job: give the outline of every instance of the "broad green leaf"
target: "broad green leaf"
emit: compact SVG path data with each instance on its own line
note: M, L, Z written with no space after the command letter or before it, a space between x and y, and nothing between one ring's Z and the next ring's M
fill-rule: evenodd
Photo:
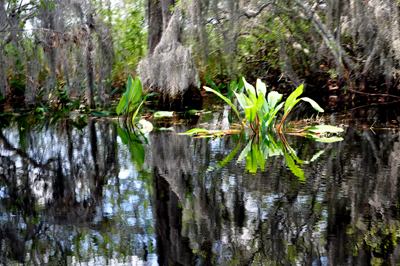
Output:
M138 123L143 127L139 130L144 134L151 132L153 130L153 126L151 122L147 121L148 120L141 119Z
M344 129L342 128L329 125L316 125L303 129L306 131L310 131L310 132L323 134L324 133L340 133L344 131Z
M164 117L172 117L173 115L173 111L158 111L154 113L153 116L157 118Z
M246 81L244 77L243 79L244 85L246 90L248 93L248 94L252 93L250 94L256 95L256 92L253 86Z
M212 92L218 96L231 106L232 108L236 114L240 122L240 116L238 111L231 101L224 96L220 93L208 87L204 86L204 89L207 91Z
M126 102L126 96L124 95L121 99L117 107L116 108L116 112L119 116L125 108Z
M267 101L264 96L264 99L261 110L260 109L261 118L265 116L264 115L270 112L270 109Z
M135 92L133 97L132 102L135 103L139 101L142 95L143 91L142 84L138 77L138 75L135 79L134 90Z
M240 105L244 110L247 105L248 107L245 97L246 96L242 93L238 93L234 92L235 95Z
M261 93L265 98L266 91L267 91L265 83L264 83L259 79L257 79L256 86L257 92L260 96Z
M135 104L139 101L142 94L142 85L138 77L136 77L133 85L129 93L128 101L133 104Z
M252 93L251 95L253 96L251 100L249 97L248 97L243 93L242 92L243 97L245 100L247 105L245 106L249 106L255 104L256 104L257 99Z
M281 94L275 91L270 91L272 92L268 93L267 100L268 100L269 110L275 108L276 104L281 101L283 94Z
M302 97L301 100L305 101L310 103L315 110L319 112L324 112L324 110L313 100L307 97Z
M245 107L245 114L247 119L251 124L255 118L256 114L256 106L254 105L249 106Z
M261 94L259 94L259 95L256 102L256 108L257 112L258 110L262 110L262 107L265 99L263 95Z
M267 117L267 121L266 121L268 129L271 125L271 124L276 117L276 115L280 109L281 109L284 104L284 102L283 102L279 104L276 108L272 109L271 110ZM263 118L263 122L264 124L264 120ZM265 119L265 116L264 117Z
M302 83L295 91L294 91L290 94L285 103L284 110L284 114L287 114L293 107L297 102L296 101L297 97L298 97L303 93L303 89L304 87Z

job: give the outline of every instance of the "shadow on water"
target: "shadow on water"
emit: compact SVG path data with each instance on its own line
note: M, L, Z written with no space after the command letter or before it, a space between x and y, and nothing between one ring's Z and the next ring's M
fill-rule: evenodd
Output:
M304 180L293 174L284 155L268 157L263 170L248 174L245 160L237 161L245 145L240 146L232 160L218 166L238 145L234 137L211 140L178 135L170 131L154 131L143 136L137 134L129 138L136 143L130 146L122 130L111 120L95 121L87 118L87 126L79 129L66 121L60 121L55 127L43 128L26 118L12 121L0 129L0 264L9 265L198 265L390 265L400 263L400 249L398 245L400 228L399 194L400 139L398 130L376 132L348 127L343 141L334 143L320 143L296 136L286 136L287 141L298 157L310 162L302 165ZM190 130L188 125L173 125L175 133ZM310 159L321 150L325 151L315 160Z

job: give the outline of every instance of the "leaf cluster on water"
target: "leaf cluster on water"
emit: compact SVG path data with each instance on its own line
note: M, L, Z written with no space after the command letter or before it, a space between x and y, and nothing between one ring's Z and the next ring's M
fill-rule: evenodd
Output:
M257 79L256 86L255 88L243 78L237 84L234 80L228 87L228 98L215 89L204 86L204 89L215 94L227 103L232 109L236 115L240 122L245 118L250 124L250 126L255 134L268 131L273 127L277 116L282 107L284 107L284 112L282 120L277 127L277 131L282 131L282 127L285 120L290 113L300 100L310 103L313 108L319 112L324 112L324 110L313 100L307 97L297 99L303 92L303 84L290 94L286 101L281 102L283 95L275 91L270 91L267 95L267 89L265 84L259 79ZM241 117L240 112L231 99L233 95L241 107L244 111L245 117Z
M282 99L283 95L278 92L274 91L267 92L267 86L258 78L255 88L243 78L237 83L235 79L228 86L228 94L226 98L219 90L215 84L209 81L213 88L205 86L204 89L215 94L229 105L239 120L242 124L242 130L245 126L244 121L248 121L253 132L246 146L239 155L238 162L246 158L246 169L251 173L256 173L259 167L264 170L266 158L273 156L283 155L289 168L301 181L305 181L304 172L299 165L308 163L319 157L324 151L317 152L310 161L303 161L298 158L295 151L291 148L284 137L283 126L286 119L295 106L301 101L309 102L317 112L324 112L317 102L307 97L299 98L304 88L302 84L292 92L284 102ZM331 143L343 140L343 138L335 135L331 136L330 134L337 134L345 131L341 128L328 125L317 125L300 130L296 135L303 136L319 142ZM198 128L194 128L182 134L191 136L204 137L226 136L225 131L215 131ZM276 129L281 141L276 143L270 134L275 125L278 114L283 107L283 116ZM221 167L233 159L239 149L240 141L235 149L223 160L210 170ZM235 104L235 100L244 112L244 118L241 114Z

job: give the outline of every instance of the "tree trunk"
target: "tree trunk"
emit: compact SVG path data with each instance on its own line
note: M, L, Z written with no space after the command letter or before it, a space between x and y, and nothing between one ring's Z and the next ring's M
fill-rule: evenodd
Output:
M162 7L161 6L160 0L156 1L150 0L148 0L149 23L148 40L148 55L154 54L153 53L156 46L159 42L161 38L163 29Z
M93 19L90 15L89 15L87 19L86 28L88 41L86 55L86 77L87 81L86 86L87 86L86 91L86 95L88 102L89 106L91 109L95 109L94 90L94 62L92 53L94 48L93 49L92 30L94 24Z

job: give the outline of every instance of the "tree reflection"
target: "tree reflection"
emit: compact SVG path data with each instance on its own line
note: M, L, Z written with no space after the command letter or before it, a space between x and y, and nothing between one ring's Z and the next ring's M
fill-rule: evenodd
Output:
M243 147L239 148L231 161L218 164L237 147L233 137L213 140L197 139L164 131L154 131L144 137L149 140L140 142L142 154L131 154L140 146L128 145L116 124L110 121L87 121L87 127L80 129L65 121L60 121L57 128L42 128L33 124L27 118L0 129L0 264L55 265L97 264L118 263L125 265L135 264L184 265L342 265L396 264L400 262L399 235L400 230L399 193L398 183L400 162L400 149L399 132L389 131L373 133L349 128L342 142L326 144L288 135L287 142L300 158L308 159L311 163L302 165L305 178L303 182L293 174L283 156L271 156L265 162L264 171L247 173L245 160L237 162ZM174 125L175 132L186 132L190 126ZM314 153L324 149L318 160L310 161Z
M0 130L1 151L0 162L1 167L0 178L1 182L0 205L1 210L0 257L2 265L12 261L20 263L52 265L58 264L69 265L81 262L117 260L121 262L128 261L129 250L137 248L132 243L136 237L134 227L130 226L125 216L110 216L109 212L112 202L105 200L105 196L118 178L116 168L117 126L110 121L98 122L88 120L88 126L81 131L73 128L67 121L60 122L57 128L41 129L35 126L28 128L22 135L14 126ZM125 203L123 191L118 191L114 197L121 198L118 204ZM103 188L107 184L107 193Z

